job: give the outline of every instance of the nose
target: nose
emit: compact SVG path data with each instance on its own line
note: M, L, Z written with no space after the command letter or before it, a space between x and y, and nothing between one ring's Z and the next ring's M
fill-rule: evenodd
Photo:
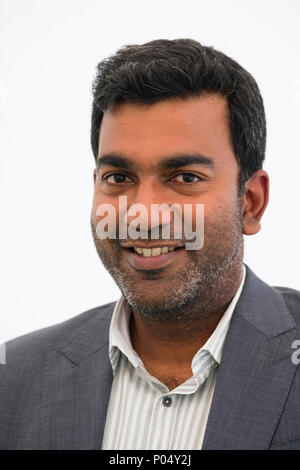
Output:
M159 227L172 225L174 218L174 214L169 208L172 203L168 197L168 194L162 183L154 177L147 177L139 185L133 195L128 200L127 211L126 216L128 225L134 222L141 232L147 231L148 233L151 229L152 237L153 239L155 232L159 233ZM158 238L158 235L154 236Z

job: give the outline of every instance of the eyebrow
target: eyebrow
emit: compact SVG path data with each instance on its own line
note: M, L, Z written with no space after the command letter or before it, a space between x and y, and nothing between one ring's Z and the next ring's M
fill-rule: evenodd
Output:
M131 162L131 160L126 157L113 153L109 154L107 154L102 156L96 161L96 165L98 169L105 165L114 167L119 168L129 169L133 166Z
M188 165L195 164L207 167L208 168L213 168L214 164L213 159L202 155L197 153L198 154L181 154L167 157L160 162L158 166L162 169L169 169L180 168Z
M171 156L162 157L160 162L156 165L152 165L152 170L157 168L160 170L175 169L194 164L200 165L209 168L214 168L214 163L212 158L201 155L203 154L195 153L192 154L188 153L182 153ZM135 168L139 165L135 161L125 156L115 153L109 153L111 154L106 154L97 159L96 164L98 169L103 166L108 165L117 168L130 169Z

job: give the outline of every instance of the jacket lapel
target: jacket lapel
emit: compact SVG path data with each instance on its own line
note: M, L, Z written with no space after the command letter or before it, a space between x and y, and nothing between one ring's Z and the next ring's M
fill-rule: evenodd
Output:
M49 345L45 358L43 376L43 390L41 416L41 424L40 445L42 449L101 449L102 440L112 381L112 368L109 360L108 349L109 327L114 305L110 305L97 309L96 313L86 321L72 339L65 339L58 344Z
M221 363L218 369L215 389L203 443L202 449L265 449L269 448L295 373L296 367L292 362L291 357L293 350L291 346L294 339L299 338L299 331L280 293L262 281L246 266L246 277L244 287L234 312L223 350Z

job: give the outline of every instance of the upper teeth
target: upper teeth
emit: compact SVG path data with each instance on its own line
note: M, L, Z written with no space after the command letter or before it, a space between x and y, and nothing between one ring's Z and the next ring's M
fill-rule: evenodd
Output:
M134 247L134 250L139 254L145 257L158 256L161 254L162 254L166 253L170 251L174 251L175 248L173 247L168 247L166 246L164 247L146 248Z

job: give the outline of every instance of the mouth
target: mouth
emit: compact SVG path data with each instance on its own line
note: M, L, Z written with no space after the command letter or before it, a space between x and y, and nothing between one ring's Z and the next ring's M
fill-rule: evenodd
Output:
M135 245L128 247L122 247L127 253L127 259L129 263L134 269L139 270L148 270L158 269L168 265L169 264L182 253L185 248L184 246L176 246L172 245L166 246L152 246L144 247Z

